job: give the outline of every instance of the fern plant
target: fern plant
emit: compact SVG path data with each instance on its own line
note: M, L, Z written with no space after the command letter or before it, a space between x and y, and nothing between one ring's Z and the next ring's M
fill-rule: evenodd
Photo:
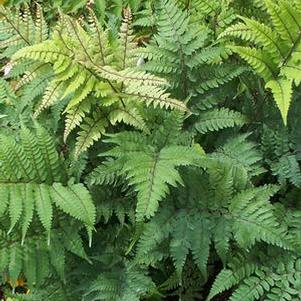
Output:
M247 46L228 46L231 50L237 53L250 64L253 69L263 78L266 84L266 88L271 89L276 103L281 113L282 118L285 124L287 123L287 117L293 93L293 83L298 87L300 79L299 63L300 31L300 6L298 2L279 1L279 3L275 3L269 0L266 0L263 7L269 14L272 25L248 18L241 17L242 22L229 27L220 37L230 36L241 39L253 44L253 47Z
M301 175L300 171L301 147L299 72L300 1L220 1L208 0L60 1L54 0L37 4L32 1L7 1L5 7L0 8L0 237L0 299L10 300L87 301L98 300L149 301L244 300L249 301L300 300L301 207L300 202ZM286 125L281 120L272 96L264 87L271 88ZM243 40L243 46L234 46L233 38ZM239 53L249 66L239 61L235 53Z
M64 137L65 141L72 130L80 125L80 129L77 139L75 154L78 155L89 148L95 141L99 140L109 124L114 124L121 121L140 129L146 130L142 113L143 108L142 103L184 111L188 111L184 103L170 97L163 86L167 84L164 80L134 69L136 64L134 53L135 44L131 35L131 11L126 9L118 40L111 45L109 44L108 33L103 31L97 21L95 14L91 11L89 24L86 30L77 22L66 16L61 17L60 26L51 39L37 45L24 48L14 55L14 61L34 60L44 64L50 64L54 67L50 74L52 78L44 93L43 97L34 114L35 118L45 109L67 98L68 100L65 112L67 116ZM86 114L93 110L94 114ZM94 46L88 48L89 44Z
M175 265L176 271L181 275L187 256L191 251L195 263L206 278L207 272L207 265L211 247L213 243L217 253L225 263L231 253L230 246L235 240L240 248L248 250L257 241L263 241L269 244L279 246L285 249L291 249L290 240L286 235L286 226L284 222L281 226L277 221L273 206L268 200L278 189L274 186L266 187L248 188L249 176L245 180L239 173L239 169L245 167L231 167L230 159L224 159L224 166L217 167L221 160L215 155L205 163L208 174L197 170L186 172L184 182L189 192L184 190L177 192L169 202L153 220L147 224L138 244L137 255L138 261L150 265L154 265L168 255L163 247L169 239L169 251ZM178 200L173 205L175 197L178 196ZM154 253L153 257L145 255Z
M292 256L283 256L280 261L273 265L269 266L263 264L259 265L255 263L247 262L233 262L230 269L225 269L218 275L207 300L212 300L213 297L221 292L239 284L238 288L234 291L229 300L251 300L257 300L262 297L266 300L278 300L285 299L298 300L300 297L300 258Z
M159 205L159 201L165 198L169 191L168 185L177 186L182 180L179 173L176 168L180 166L197 165L203 154L202 151L190 146L182 145L178 145L178 141L182 140L180 131L183 120L183 115L170 115L159 129L153 131L150 136L146 136L140 133L134 132L123 132L109 136L106 142L116 146L102 155L114 158L114 160L105 161L104 165L97 167L90 176L90 182L99 184L108 183L117 176L126 178L129 185L134 187L137 192L137 201L136 216L137 222L143 221L144 217L149 218L153 216L157 210Z

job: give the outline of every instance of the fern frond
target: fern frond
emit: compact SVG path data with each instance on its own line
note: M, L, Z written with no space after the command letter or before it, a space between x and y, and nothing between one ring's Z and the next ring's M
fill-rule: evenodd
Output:
M74 106L66 112L65 126L64 133L64 140L65 144L69 135L76 127L80 125L86 115L90 110L91 106L91 102L89 100L85 100L80 103Z
M62 88L62 83L53 81L49 85L46 89L44 93L43 98L40 105L38 107L34 114L34 118L37 118L40 113L45 109L51 106L60 100L60 99L62 95L61 86Z
M203 70L205 77L201 75L200 77L202 80L200 84L196 87L196 91L200 94L202 94L210 90L210 89L214 89L219 87L231 81L235 78L236 78L247 70L245 67L238 67L234 65L224 63L216 68L212 68L210 65L203 68Z
M293 45L298 37L301 24L296 23L296 20L294 14L292 17L291 12L295 9L287 3L285 5L283 1L279 2L279 6L269 0L265 0L265 5L275 28L280 35L283 40L288 41Z
M0 79L0 103L8 104L12 104L15 103L16 96L12 88L8 82L3 79Z
M92 171L89 175L88 179L88 183L91 185L114 185L121 174L121 170L123 165L122 162L119 162L115 160L107 160L100 165Z
M155 285L151 279L147 274L146 270L137 266L130 262L120 267L115 267L118 269L114 272L109 272L101 273L89 288L87 292L84 296L83 300L87 301L91 301L96 299L100 300L125 301L127 300L138 301L145 295L154 291L155 289Z
M40 6L37 4L35 19L31 13L29 7L25 6L23 10L19 12L14 12L2 6L0 8L1 23L0 36L0 48L4 50L3 56L8 57L15 53L18 50L23 47L35 44L44 41L48 38L48 30L47 25L43 17L43 14Z
M292 299L296 299L300 297L300 292L298 289L298 281L295 280L300 278L300 258L288 255L280 257L278 262L275 262L270 265L266 265L265 263L257 265L255 269L253 268L247 270L242 273L238 266L233 266L229 269L224 270L219 274L208 298L210 300L221 292L238 285L234 290L229 300L233 301L244 300L252 301L259 300L263 297L267 300L272 301L282 298L287 300ZM227 285L221 282L224 281Z
M162 108L166 108L177 109L181 111L188 111L186 105L182 102L178 100L168 97L171 95L163 90L163 89L150 86L139 85L129 85L123 93L125 95L130 96L136 99L145 101L147 105L153 104L154 108L158 106Z
M52 183L56 181L60 182L61 181L63 176L62 173L62 166L60 162L59 157L52 139L49 135L45 129L38 125L37 126L36 135L40 152L41 155L42 153L43 161L45 162L47 173L47 177L46 182L49 182L48 181Z
M94 224L96 215L95 208L92 201L91 197L87 189L81 184L76 184L65 187L59 183L54 183L52 187L52 196L54 201L58 207L68 214L84 223L87 227L92 228Z
M143 118L139 112L137 108L128 105L125 107L121 106L111 111L108 118L109 118L110 122L114 125L118 122L122 122L126 124L130 125L147 133L149 133L149 131L147 127Z
M30 225L32 222L34 212L36 212L38 217L46 231L49 239L52 225L53 215L53 203L64 212L69 215L83 222L89 230L93 226L95 219L95 209L91 198L88 192L82 184L71 184L65 187L58 183L56 183L51 186L44 184L26 183L1 183L1 195L7 197L3 201L8 206L7 210L8 210L11 223L8 233L11 233L18 222L22 225L22 243L24 243L26 234Z
M283 121L286 126L287 122L287 117L291 101L293 91L292 90L292 80L283 79L280 79L276 80L272 80L268 82L267 81L266 88L270 88L272 92L276 103L280 111Z
M133 67L137 64L135 62L137 59L135 55L133 50L137 47L133 33L132 24L132 14L130 8L126 8L128 9L124 9L124 15L122 24L119 33L120 53L118 50L117 54L121 63L120 67L122 71L123 70L129 67Z
M239 194L231 201L230 209L230 214L234 220L234 237L241 246L248 247L254 245L255 241L261 240L266 242L289 250L290 248L285 235L285 229L280 225L276 219L273 206L267 201L271 196L277 192L278 188L273 186L267 186L265 187L255 188L243 191Z
M22 229L22 243L24 243L26 234L34 218L34 212L36 212L39 220L46 231L49 239L52 226L53 214L53 205L54 203L66 213L78 219L90 229L93 225L95 218L94 206L88 191L81 184L70 184L66 187L61 184L54 184L54 182L64 182L66 177L64 167L61 163L53 142L45 129L37 125L35 133L25 128L21 130L20 137L21 139L17 142L12 138L4 136L0 137L4 143L0 147L0 168L1 174L0 181L2 201L1 212L2 216L8 211L10 222L10 227L7 233L11 233L18 223ZM56 190L63 191L66 199L58 198L53 191ZM64 203L64 201L72 200L74 207ZM80 208L80 212L75 211ZM85 205L87 209L83 208Z
M81 153L85 151L96 141L100 139L101 135L105 132L105 128L107 124L107 121L104 116L103 113L99 112L99 113L95 112L92 117L88 117L84 118L83 122L80 126L81 130L78 135L76 143L75 156L77 156Z
M272 2L271 0L265 0L263 6L266 10L272 22L272 26L260 22L246 17L241 17L244 23L234 25L226 30L220 37L227 36L239 37L246 41L254 44L255 47L229 46L229 48L240 55L266 82L266 88L271 89L276 103L280 111L284 124L287 125L287 116L292 97L292 87L294 81L298 86L301 80L300 73L300 62L299 58L301 40L300 35L301 23L299 20L301 17L301 12L297 10L298 3L290 3L287 1Z
M256 147L256 144L247 140L248 134L244 134L246 135L241 135L229 140L221 147L215 152L211 154L212 159L218 161L218 163L222 165L227 163L238 170L241 170L241 175L247 175L246 178L250 177L255 176L263 172L264 170L261 165L262 156L260 152Z
M128 161L126 166L124 166L124 170L128 175L130 185L133 185L138 192L138 200L136 212L137 212L137 221L143 220L144 217L150 218L157 210L159 201L167 195L169 191L167 184L175 186L182 181L179 174L175 167L182 165L188 165L192 163L192 159L194 156L194 150L178 146L176 147L169 147L161 150L160 153L150 155L142 154L136 154L136 159ZM147 174L148 178L143 177Z
M189 20L185 12L180 10L173 1L164 0L159 3L159 7L160 13L157 20L158 27L161 29L160 34L165 38L171 39L175 39L176 41L180 41L182 35L186 29Z
M263 51L254 48L238 46L229 46L229 47L233 52L237 53L245 60L249 63L254 70L258 73L267 81L271 80L274 76L277 70L275 63L271 62L268 55Z
M235 286L242 280L247 277L251 276L251 275L258 270L257 265L251 262L241 262L237 260L232 266L232 270L228 269L224 269L220 272L215 280L208 296L206 300L209 301L213 299L216 296L225 291L226 291Z
M237 126L241 126L245 124L247 120L246 119L242 114L238 112L232 111L226 108L222 108L224 109L216 109L210 110L200 114L198 121L195 125L196 129L200 132L204 134L210 131L215 131L226 128Z
M300 188L301 184L301 173L299 164L295 155L291 155L289 156L283 156L278 160L280 161L273 163L271 167L274 175L278 176L279 182L282 183L287 179L294 185Z
M209 257L209 253L211 236L209 222L204 218L199 218L198 214L194 214L192 213L187 216L186 212L182 212L178 214L174 221L173 238L170 243L170 251L179 275L181 275L189 250L191 250L194 260L197 265L204 276L206 277L207 273L207 262ZM189 227L189 225L193 225L193 227Z
M224 31L220 36L220 38L227 37L225 36L237 37L249 42L255 43L259 46L263 46L265 50L273 56L276 61L281 59L285 57L285 52L278 40L277 34L273 32L271 28L266 25L254 20L242 17L241 18L245 23L239 23L231 26Z
M168 194L169 190L168 185L175 186L182 181L179 173L175 167L194 164L199 157L198 153L194 148L182 146L164 146L161 150L157 151L150 145L145 144L138 134L133 135L125 132L110 137L107 141L118 145L105 154L117 158L123 158L124 164L122 171L126 176L129 182L137 192L137 200L136 217L138 221L142 221L145 217L150 218L157 210L160 201Z

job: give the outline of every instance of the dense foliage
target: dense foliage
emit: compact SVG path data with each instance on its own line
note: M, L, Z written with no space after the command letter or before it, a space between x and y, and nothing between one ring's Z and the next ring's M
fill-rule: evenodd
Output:
M301 301L301 170L301 113L299 85L301 80L301 0L235 0L61 1L20 1L8 0L0 9L0 163L0 255L1 285L0 296L3 300L92 301L220 300L237 301Z

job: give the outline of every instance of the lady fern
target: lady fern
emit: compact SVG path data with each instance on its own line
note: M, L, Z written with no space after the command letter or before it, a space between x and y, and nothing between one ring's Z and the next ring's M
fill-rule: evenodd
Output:
M230 1L198 0L56 1L38 5L32 1L8 1L0 9L0 240L0 299L65 301L120 300L127 301L206 300L251 301L300 300L300 236L301 137L299 96L300 0ZM236 53L249 64L241 62Z

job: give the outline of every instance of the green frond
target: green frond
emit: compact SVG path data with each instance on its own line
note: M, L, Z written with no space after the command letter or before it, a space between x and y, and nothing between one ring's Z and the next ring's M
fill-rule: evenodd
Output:
M52 81L46 89L45 91L41 102L34 114L35 119L44 109L45 109L51 106L60 100L62 95L62 89L61 91L62 85L62 83L58 82Z
M226 218L220 218L220 217L216 220L213 232L214 247L218 255L221 259L224 265L227 261L227 259L230 253L230 245L232 237L232 233L231 224Z
M74 106L66 112L65 124L64 135L64 142L66 142L69 135L75 128L81 124L83 120L86 115L90 111L91 105L90 101L87 99Z
M22 229L22 243L24 243L26 234L34 218L35 211L49 238L52 226L53 214L53 205L54 203L66 213L79 220L88 227L92 228L95 217L94 206L88 191L81 184L69 184L67 188L61 184L52 184L57 181L64 181L65 177L64 167L60 161L53 142L46 130L37 125L35 133L23 127L20 133L20 139L17 143L13 138L1 136L2 142L0 152L1 171L0 184L0 189L2 198L1 215L5 215L7 210L10 220L10 227L7 232L10 234L19 222ZM66 199L58 198L53 191L56 190L63 191ZM63 202L72 201L73 207ZM86 211L83 209L86 205Z
M158 210L159 203L169 192L168 184L173 186L177 186L177 183L181 183L182 181L178 172L175 167L182 165L188 165L192 163L192 159L195 155L194 150L179 146L163 148L159 153L150 154L136 153L135 160L128 160L126 165L124 166L123 171L127 173L130 185L134 185L135 189L138 193L137 198L138 199L136 213L137 221L143 220L144 217L150 218ZM146 174L148 178L143 177Z
M25 6L21 11L14 12L2 6L0 8L0 14L1 18L0 25L0 47L3 51L3 56L7 58L23 47L39 43L46 40L48 37L48 28L46 23L44 19L41 7L37 5L35 17L30 11L29 7Z
M157 26L161 29L159 32L164 38L173 39L179 42L182 35L186 29L189 21L186 12L182 11L176 6L174 1L162 0L158 6L160 14L157 18Z
M132 22L132 14L130 8L128 8L123 11L124 15L123 17L123 21L121 25L119 33L119 37L120 51L117 52L117 57L120 62L120 69L123 70L129 67L134 67L136 64L137 58L134 52L134 51L137 47L137 45L135 41L135 36L133 35Z
M219 273L212 286L209 294L206 300L209 301L213 299L213 298L221 293L230 289L235 286L242 280L247 277L248 277L254 273L257 269L257 265L251 262L241 262L237 260L232 267L232 271L231 269L224 269Z
M300 74L301 66L300 68L301 48L301 42L293 51L291 56L287 59L287 63L283 65L280 71L280 75L286 78L291 79L294 81L297 86L300 84L301 78Z
M236 46L229 46L230 50L238 54L249 64L250 64L253 69L267 81L271 80L274 77L277 70L275 63L270 60L269 57L266 52L263 51L258 49L248 47Z
M267 301L282 300L297 300L300 296L300 291L298 288L298 284L300 280L300 258L288 255L284 257L280 257L278 261L268 265L264 263L254 268L249 269L242 273L240 271L239 267L234 265L229 269L224 270L219 274L208 299L210 300L221 292L235 286L234 291L230 297L229 300L233 301L244 300L252 301L259 300L264 297ZM224 285L225 282L228 285Z
M162 89L157 87L141 85L135 85L133 84L128 86L123 94L132 98L145 101L147 106L151 104L155 107L159 106L161 108L167 108L176 109L182 111L188 111L186 105L182 102L178 100L171 98L169 93Z
M201 83L196 87L196 91L200 94L202 94L210 90L211 89L215 89L231 81L235 78L236 78L247 70L245 67L238 67L234 65L223 63L225 64L223 64L217 68L212 68L212 66L207 66L203 68L204 76L200 75Z
M90 195L88 191L83 184L77 184L69 185L66 187L59 183L54 183L51 191L53 199L57 206L65 212L84 223L87 227L92 228L95 222L95 218L96 214L94 205Z
M239 172L241 176L243 175L247 178L261 174L264 170L261 164L262 156L260 152L256 147L256 144L247 140L249 134L244 134L228 140L222 147L218 148L216 152L212 153L210 156L214 161L217 160L219 165L229 165L237 170L235 172Z
M264 2L272 21L275 29L282 39L291 43L291 45L295 44L296 40L299 39L300 23L297 21L301 16L292 6L287 3L289 2L280 1L278 5L270 0L265 0Z
M80 126L80 132L79 132L76 140L76 144L75 155L76 157L83 152L87 150L90 146L94 144L94 142L100 139L102 135L105 131L105 128L107 124L107 121L103 114L104 113L98 112L100 113L94 112L92 117L84 117L83 122Z
M226 59L231 53L232 52L228 49L220 46L216 47L212 46L209 46L195 53L188 59L187 64L190 68L192 68L196 67L201 64L211 64L216 63L222 61L222 59Z
M201 113L195 126L200 133L204 134L210 131L217 131L221 129L237 126L241 126L245 124L247 120L245 116L238 112L233 111L226 108L216 109L206 111Z
M272 169L273 174L277 176L281 184L285 182L285 180L287 180L297 187L301 187L301 173L299 164L295 155L292 155L288 156L282 156L279 160L278 162L273 163L271 167Z
M60 230L53 230L51 244L49 247L43 236L36 233L24 242L21 246L15 235L9 244L5 233L1 232L1 241L7 241L1 244L1 249L0 253L1 261L1 269L9 278L13 286L16 283L18 278L26 276L26 281L28 286L32 287L41 285L50 275L57 274L63 281L65 278L65 257L67 252L82 254L84 259L86 255L81 244L82 240L75 228L64 225ZM68 244L75 242L77 239L77 247L71 251Z
M270 286L274 281L272 277L262 272L258 272L258 275L247 278L244 282L244 284L239 287L232 295L230 299L232 301L237 301L242 300L242 298L247 301L254 301L259 299L265 295L265 291L268 291L270 288Z
M63 174L62 165L59 159L59 156L56 150L53 140L49 135L45 129L38 125L37 124L36 135L37 139L37 143L45 165L47 172L47 177L46 182L50 182L52 183L56 181L60 182L63 178Z
M4 136L0 136L1 145L0 150L0 158L2 174L0 177L1 180L16 181L22 179L26 181L32 181L35 177L34 172L30 163L27 159L23 149L12 137Z
M111 136L107 141L118 145L106 153L106 155L124 160L124 165L121 172L126 175L130 185L137 191L137 200L136 217L137 221L141 221L145 218L151 218L158 209L159 203L169 192L169 185L176 186L183 181L176 167L195 164L200 156L194 147L178 146L165 146L161 149L156 151L153 146L140 142L140 136L138 133L134 135L126 132Z
M292 84L293 86L292 80L283 79L279 78L281 79L268 81L265 87L271 89L272 93L273 93L274 99L280 111L283 121L286 126L287 122L287 117L291 101L293 91L292 90Z
M5 104L10 104L15 103L16 96L12 88L8 82L3 79L0 79L0 103Z
M297 4L282 0L278 2L274 2L270 0L265 0L262 6L266 9L271 21L271 25L260 22L250 18L241 17L244 23L239 23L228 28L220 37L231 36L238 37L250 43L251 42L253 47L233 46L227 46L232 50L240 55L266 82L266 88L271 89L276 103L280 111L284 124L286 125L288 112L292 98L292 85L294 81L298 86L301 80L300 73L300 60L298 59L300 51L300 45L301 41L300 36L301 23L299 20L301 17L301 12L296 9Z
M137 252L136 259L138 263L144 264L148 264L153 265L158 259L160 260L164 257L164 253L158 248L169 236L172 230L172 223L174 215L173 209L168 206L164 206L149 222L144 225L143 231L138 241L137 246Z
M190 249L194 260L196 264L204 276L206 277L207 273L207 262L209 257L210 243L211 238L210 227L208 220L199 217L198 214L191 213L188 216L186 212L182 212L174 219L173 230L173 237L170 243L170 251L179 275L181 276L184 265Z
M211 15L211 14L216 12L219 8L219 4L209 0L197 0L194 5L193 7L200 13L205 16L207 15Z
M130 125L147 133L149 133L149 131L145 122L138 109L135 107L128 105L125 107L121 106L111 111L108 118L109 118L110 122L114 125L119 122L119 123L122 122L126 124Z
M149 276L144 268L140 268L132 263L128 262L125 266L120 267L116 272L107 272L100 274L90 287L87 292L84 296L83 300L88 301L97 299L103 301L108 300L117 301L125 301L130 300L135 301L139 301L141 297L147 294L155 291L155 286L153 282Z
M19 223L22 225L22 242L24 243L26 234L33 219L34 212L36 212L42 225L46 231L49 239L52 226L53 214L53 204L56 204L57 207L67 214L81 221L88 229L92 229L95 219L95 209L91 197L85 187L80 184L71 184L66 187L61 184L56 183L51 186L44 184L26 183L0 183L1 195L7 197L4 200L4 204L8 205L8 211L10 219L10 228L7 233L11 233L14 227ZM6 212L6 208L2 207L4 213Z
M29 168L28 170L32 169L31 174L32 172L32 175L31 180L35 180L39 183L45 182L49 176L48 174L48 170L43 157L43 154L39 146L39 144L38 137L28 129L27 128L23 128L20 133L20 136L22 144L26 157L29 162Z
M251 247L255 242L261 240L273 245L275 245L287 249L291 249L285 235L285 230L278 222L275 215L273 205L267 200L277 192L278 187L272 186L263 187L246 190L238 194L231 202L229 210L230 215L234 222L233 228L235 240L243 247Z
M47 233L49 240L53 214L52 202L50 194L50 188L49 186L44 184L40 184L35 187L33 187L35 196L35 200L36 210L40 220Z
M269 53L274 57L276 61L281 59L285 57L285 52L281 44L278 40L277 34L268 26L255 20L242 17L241 18L245 23L239 23L231 26L224 31L220 36L220 38L227 36L237 37L249 42L255 43L259 46L263 46L265 50Z

